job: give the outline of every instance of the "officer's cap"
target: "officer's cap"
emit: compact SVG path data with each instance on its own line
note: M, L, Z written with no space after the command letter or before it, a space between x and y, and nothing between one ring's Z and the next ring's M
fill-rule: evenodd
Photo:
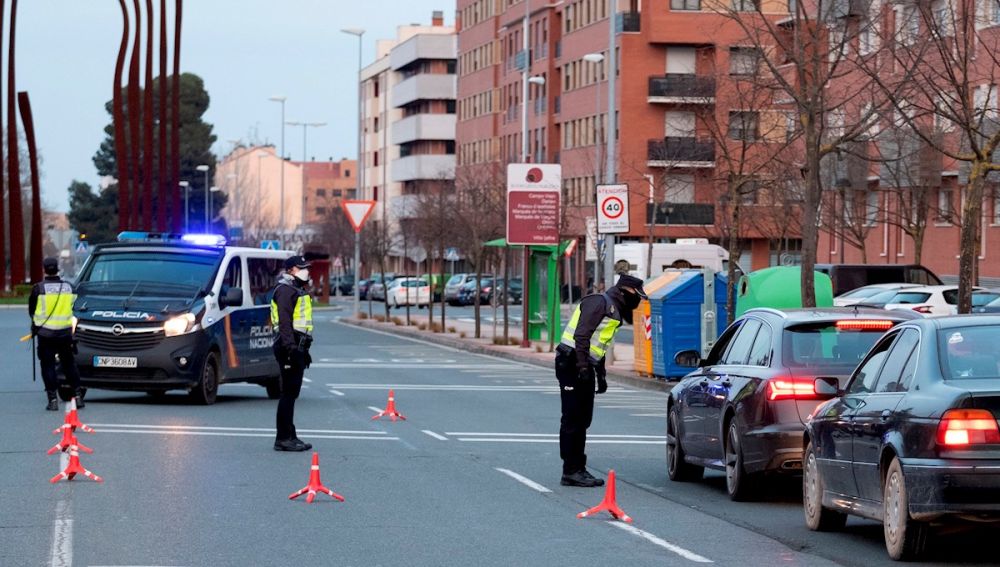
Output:
M643 280L627 274L621 274L616 285L620 288L627 287L634 289L642 299L647 299L647 296L643 289Z
M289 270L294 267L302 269L309 268L311 264L306 260L304 256L297 255L289 258L285 260L284 265L285 270Z
M58 272L59 268L59 262L57 258L53 257L47 257L42 261L44 271L48 273L54 273Z

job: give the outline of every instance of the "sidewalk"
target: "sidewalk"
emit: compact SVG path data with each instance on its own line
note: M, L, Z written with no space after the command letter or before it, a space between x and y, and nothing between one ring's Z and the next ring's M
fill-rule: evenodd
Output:
M390 314L391 319L398 319L402 324L350 317L343 317L338 320L347 324L420 339L425 341L474 353L490 355L549 368L553 366L553 355L546 340L533 342L531 348L522 348L516 345L505 346L493 343L493 324L482 324L481 331L483 338L479 339L472 338L474 334L474 323L447 319L446 333L434 333L427 329L427 310L415 309L411 311L411 326L407 328L405 312L393 309ZM639 376L634 370L634 347L630 344L614 344L614 362L607 367L609 381L636 388L665 392L670 390L674 384L663 380ZM520 341L521 329L512 325L508 336ZM503 325L497 325L497 336L503 338ZM435 311L435 323L439 325L439 313ZM420 330L417 324L422 324L426 330ZM376 310L375 316L383 314Z

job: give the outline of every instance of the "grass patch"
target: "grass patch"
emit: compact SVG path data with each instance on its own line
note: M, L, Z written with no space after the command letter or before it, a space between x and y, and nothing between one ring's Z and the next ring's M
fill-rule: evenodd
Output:
M433 323L430 328L433 333L441 333L443 332L443 328L441 324L437 323Z
M467 335L465 331L463 331L459 333L459 337L463 339L467 337Z
M543 346L541 345L537 345L537 343L535 347L535 351L536 353L540 353L544 352L543 350Z
M427 330L427 324L422 322L420 323L418 323L417 326L420 331L424 331Z
M394 325L399 326L403 326L404 322L400 317L396 316L392 317L391 321Z
M457 331L456 327L452 326L449 326L448 328L448 332L451 333L456 333Z
M516 346L520 345L520 340L516 338L512 337L508 337L508 344L511 346Z
M357 315L359 320L365 320L369 318L368 314L365 312L359 312Z
M376 321L382 323L386 322L386 318L384 316L380 315L374 315L373 318Z

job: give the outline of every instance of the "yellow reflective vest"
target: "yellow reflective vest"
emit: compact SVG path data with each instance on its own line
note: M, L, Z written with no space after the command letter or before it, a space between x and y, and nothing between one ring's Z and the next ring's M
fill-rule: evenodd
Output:
M52 332L68 331L72 329L73 307L77 296L69 283L58 281L56 282L44 282L40 284L41 289L32 318L33 324L41 330Z
M608 306L613 304L606 294L602 294L605 302L605 315L590 338L589 355L591 362L597 363L604 358L614 339L615 335L622 324L621 315L615 310L608 310ZM576 342L574 337L581 315L582 300L576 307L562 334L560 343L576 350Z
M297 290L299 294L293 312L293 317L292 326L294 331L308 335L311 335L313 331L313 312L311 296L301 290ZM271 306L271 322L276 331L279 325L279 312L277 304L272 297Z

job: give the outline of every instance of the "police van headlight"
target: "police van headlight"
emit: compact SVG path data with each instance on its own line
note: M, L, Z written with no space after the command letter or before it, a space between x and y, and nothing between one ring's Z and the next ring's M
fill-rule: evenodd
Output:
M196 320L194 314L187 313L180 316L175 317L168 320L164 323L164 330L165 336L170 337L184 334L190 332L194 328Z

